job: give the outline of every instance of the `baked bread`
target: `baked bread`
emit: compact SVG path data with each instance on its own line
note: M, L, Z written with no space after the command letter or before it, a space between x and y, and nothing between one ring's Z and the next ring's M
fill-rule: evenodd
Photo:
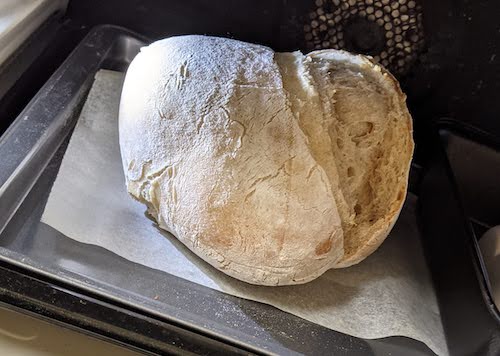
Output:
M299 52L275 53L270 48L229 39L194 35L174 37L156 42L142 49L128 68L121 98L119 120L120 143L127 188L132 197L143 203L161 228L170 232L202 259L231 276L250 283L265 285L288 285L308 282L331 268L344 267L360 262L380 245L394 224L404 202L413 147L411 119L398 83L389 73L366 57L335 50L316 51L305 55Z

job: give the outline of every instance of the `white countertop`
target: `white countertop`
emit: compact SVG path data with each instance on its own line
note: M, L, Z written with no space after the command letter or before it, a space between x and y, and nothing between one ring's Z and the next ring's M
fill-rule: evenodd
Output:
M18 356L16 355L28 356L55 355L88 356L86 355L98 356L103 355L116 356L114 355L126 356L139 355L135 352L121 347L50 323L39 319L6 309L0 307L0 355Z

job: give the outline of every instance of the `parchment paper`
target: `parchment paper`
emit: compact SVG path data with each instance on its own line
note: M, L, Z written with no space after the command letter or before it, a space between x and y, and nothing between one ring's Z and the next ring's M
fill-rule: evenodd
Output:
M287 312L332 329L362 338L378 338L398 335L410 337L425 343L437 354L446 355L447 351L435 295L424 260L415 221L415 196L409 195L399 219L389 237L374 254L358 265L346 269L330 270L314 281L304 285L281 287L262 287L250 285L227 276L202 261L168 233L162 232L144 215L145 207L128 196L125 187L118 140L118 110L123 74L109 71L100 71L96 76L95 81L71 139L41 220L74 240L103 247L128 260L175 275L211 288L241 297L269 304Z

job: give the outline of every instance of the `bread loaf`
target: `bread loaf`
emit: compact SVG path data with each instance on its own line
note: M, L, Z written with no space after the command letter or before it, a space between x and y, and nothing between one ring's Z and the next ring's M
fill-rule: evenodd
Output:
M334 50L317 51L304 55L300 52L275 53L270 48L229 39L194 35L167 38L142 49L128 69L121 97L119 120L120 143L127 188L132 197L145 204L149 213L162 229L169 231L206 262L233 277L251 283L265 285L282 285L304 283L316 278L330 268L345 267L359 262L376 249L386 237L398 216L406 194L408 175L413 148L411 119L398 83L388 72L365 57Z

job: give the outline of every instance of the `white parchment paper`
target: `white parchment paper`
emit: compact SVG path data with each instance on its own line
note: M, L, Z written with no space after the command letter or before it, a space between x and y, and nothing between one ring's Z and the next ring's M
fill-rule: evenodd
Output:
M304 285L281 287L263 287L246 284L225 275L202 261L170 235L161 231L144 215L145 207L128 196L125 187L118 140L118 110L123 74L109 71L99 71L71 139L41 220L73 240L103 247L124 258L226 293L272 305L280 309L331 329L363 338L378 338L398 335L410 337L423 342L439 355L447 354L446 346L435 295L424 259L415 220L416 196L409 195L399 219L389 237L374 254L358 265L346 269L330 270L314 281Z

